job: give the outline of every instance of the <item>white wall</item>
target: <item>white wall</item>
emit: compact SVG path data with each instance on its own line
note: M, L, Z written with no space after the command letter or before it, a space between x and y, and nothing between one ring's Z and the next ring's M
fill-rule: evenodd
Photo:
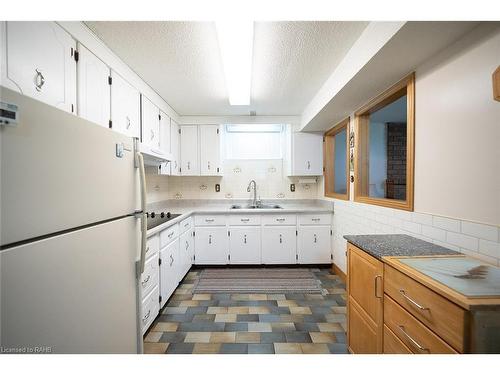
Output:
M409 212L347 201L335 200L334 226L334 262L345 271L346 261L345 254L346 242L342 237L347 234L405 233L478 258L491 264L500 265L500 103L493 100L491 75L500 62L500 23L486 23L477 28L456 43L416 69L415 211ZM322 178L318 187L318 197L324 198L323 182ZM353 196L353 184L351 184L351 200Z

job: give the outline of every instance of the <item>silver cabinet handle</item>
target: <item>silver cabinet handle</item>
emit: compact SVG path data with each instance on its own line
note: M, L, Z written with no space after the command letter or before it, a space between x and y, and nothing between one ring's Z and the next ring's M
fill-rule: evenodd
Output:
M374 280L374 293L376 298L382 298L382 295L378 295L377 290L378 292L378 283L377 281L382 279L382 277L381 275L377 275Z
M172 232L168 234L168 238L171 238L174 234L174 232Z
M189 227L190 223L186 223L184 226L185 228L188 227Z
M285 218L277 218L276 221L281 222L285 221Z
M246 245L247 241L247 235L244 235L244 242Z
M142 322L145 323L146 323L146 322L150 316L151 310L148 310L148 313L142 318Z
M317 222L321 220L320 218L312 218L311 220L315 222Z
M241 220L241 222L249 222L249 219L247 218L243 218L239 220Z
M155 134L153 130L151 130L151 140L153 140L155 136Z
M35 80L35 87L37 91L41 91L45 81L43 74L37 69L35 69L36 73Z
M170 265L169 266L171 267L174 261L174 259L172 255L170 255Z
M280 234L279 237L279 242L282 243L282 234Z
M209 235L208 239L208 243L211 244L212 244L212 235Z
M429 310L429 308L423 306L418 303L407 295L403 289L400 289L399 291L402 296L408 301L420 310Z
M208 170L210 170L210 161L208 161L207 166Z
M205 222L212 222L215 220L213 219L205 219Z
M317 236L318 235L314 234L314 243L317 243Z
M145 252L146 253L148 253L150 248L151 247L147 246Z
M307 169L309 170L311 165L309 160L308 162L307 160Z
M131 124L130 118L127 116L126 117L126 129L128 130L130 128Z
M174 169L177 169L177 161L174 161Z
M141 282L142 286L145 286L147 284L150 279L151 275L148 275L148 276L145 280Z
M189 247L189 243L187 240L186 242L186 246L185 247L186 251L187 251Z
M188 160L187 165L187 169L190 170L190 163Z
M406 332L403 325L399 325L398 327L399 329L403 334L413 345L415 347L419 350L422 351L428 352L429 350L421 345Z

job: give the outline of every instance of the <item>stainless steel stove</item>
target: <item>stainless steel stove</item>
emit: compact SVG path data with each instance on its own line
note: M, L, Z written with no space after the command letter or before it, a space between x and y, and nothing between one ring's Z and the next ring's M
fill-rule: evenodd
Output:
M181 215L182 214L173 214L169 212L156 212L152 211L154 212L148 212L146 213L147 217L147 229L149 230L155 227L163 224Z

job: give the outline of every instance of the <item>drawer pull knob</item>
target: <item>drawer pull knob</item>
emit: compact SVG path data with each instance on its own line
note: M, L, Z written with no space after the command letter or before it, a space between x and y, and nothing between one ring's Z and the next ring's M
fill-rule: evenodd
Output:
M311 220L315 222L317 222L321 220L320 218L312 218Z
M215 220L213 219L205 219L205 222L212 222Z
M277 218L276 221L281 222L285 221L285 218Z
M148 313L142 318L142 322L145 323L146 323L150 316L151 310L148 310Z
M143 287L144 286L145 286L148 282L150 279L151 275L148 275L148 276L145 280L141 282Z
M243 222L247 222L250 220L247 218L243 219L242 217L241 221Z
M174 232L172 232L168 234L168 237L171 238L173 236Z
M429 308L423 306L418 303L408 296L403 289L400 289L399 291L404 298L420 310L429 310Z
M406 332L404 328L405 328L404 326L400 325L398 327L399 329L402 333L413 345L415 347L419 350L422 351L428 352L429 350L421 345Z

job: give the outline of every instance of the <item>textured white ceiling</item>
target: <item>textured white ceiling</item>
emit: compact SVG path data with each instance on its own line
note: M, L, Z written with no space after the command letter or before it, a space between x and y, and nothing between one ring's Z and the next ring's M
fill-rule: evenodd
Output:
M138 74L181 115L247 115L254 110L259 115L300 115L305 107L339 63L366 26L368 22L255 22L251 106L229 106L214 23L208 22L85 22L98 37Z

